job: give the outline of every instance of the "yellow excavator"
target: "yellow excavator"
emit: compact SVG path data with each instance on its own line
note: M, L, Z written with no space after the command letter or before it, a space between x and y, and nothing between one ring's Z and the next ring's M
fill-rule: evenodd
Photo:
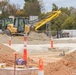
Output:
M14 17L13 23L11 23L5 26L7 27L4 29L4 31L7 35L16 34L21 34L21 35L25 34L29 34L31 30L30 28L32 27L28 24L28 19L27 18L17 17L15 19ZM49 14L49 16L48 16L35 24L34 23L33 29L34 27L34 31L38 32L39 28L40 28L46 24L48 22L57 17L58 17L58 16L61 12L59 9L58 11L54 11Z
M2 28L5 34L10 35L17 35L15 34L20 35L29 34L30 30L30 27L27 22L25 18L21 17L14 17L16 18L12 19L12 24L11 22L7 24L6 22L7 22L6 20L3 24L2 22ZM4 23L5 23L5 24L4 25Z

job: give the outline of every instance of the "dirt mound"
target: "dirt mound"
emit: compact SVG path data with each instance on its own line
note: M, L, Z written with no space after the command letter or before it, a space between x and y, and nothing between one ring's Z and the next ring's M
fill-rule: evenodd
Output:
M0 63L6 63L8 67L9 66L13 65L14 61L14 54L12 53L16 52L12 49L2 44L0 44ZM18 57L21 57L20 53L19 55L18 53Z
M24 37L22 36L12 36L11 39L13 44L19 44L17 43L23 44L24 42ZM0 34L0 43L4 43L8 44L9 38L9 36L5 34Z
M46 66L45 67L45 75L76 75L76 62L68 61L62 60L57 62L51 63L50 63Z
M31 31L27 38L27 39L31 41L32 40L40 40L44 41L49 40L49 37L45 35L47 34L42 33L38 33Z
M14 63L14 52L16 52L12 49L2 44L0 44L0 63L6 63L7 66L12 66ZM35 63L32 59L28 58L28 62L31 63L35 64ZM17 58L22 58L22 55L18 53L17 56Z
M76 51L75 51L71 53L66 55L63 59L72 61L76 61Z
M64 58L62 60L52 63L47 64L47 66L45 66L45 75L76 75L76 51L75 51L71 53L66 55L65 57L64 55Z
M27 44L46 44L50 42L49 38L50 40L50 38L45 35L47 34L41 33L30 32L30 33L27 37ZM13 36L11 37L12 43L13 44L23 44L24 42L24 36ZM0 34L0 40L1 38L0 43L4 43L8 44L9 38L10 37L5 34Z

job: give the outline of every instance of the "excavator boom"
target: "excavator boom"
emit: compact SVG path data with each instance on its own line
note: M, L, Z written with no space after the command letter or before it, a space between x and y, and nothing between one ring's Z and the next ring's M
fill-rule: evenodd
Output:
M60 10L58 11L53 11L49 16L42 20L38 22L34 25L35 29L36 32L37 30L48 22L57 17L61 12Z

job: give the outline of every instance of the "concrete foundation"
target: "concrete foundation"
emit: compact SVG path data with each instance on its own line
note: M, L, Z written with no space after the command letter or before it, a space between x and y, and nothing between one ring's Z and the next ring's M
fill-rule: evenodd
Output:
M23 68L22 70L21 68L16 68L16 70L14 71L14 68L0 68L0 75L38 75L38 68ZM15 73L14 73L15 72Z

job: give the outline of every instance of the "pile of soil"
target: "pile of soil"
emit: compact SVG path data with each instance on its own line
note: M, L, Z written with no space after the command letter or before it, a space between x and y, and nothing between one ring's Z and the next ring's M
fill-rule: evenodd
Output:
M27 38L28 42L30 39L30 41L35 40L45 41L51 39L44 33L39 33L31 31Z
M45 67L45 75L76 75L76 62L68 61L62 60L57 62L51 63L50 63L46 66Z
M46 44L50 43L50 38L44 33L38 33L31 31L29 35L27 37L27 44Z
M47 34L42 33L38 33L31 31L29 35L27 37L27 44L44 44L51 42L49 40L51 39L47 36L45 35ZM24 36L11 36L12 44L24 44ZM8 44L9 38L9 36L5 34L0 34L0 39L1 39L0 43L4 43ZM48 41L49 41L50 42L48 42Z
M0 44L0 63L6 63L7 66L13 66L14 64L14 52L16 52L12 49L2 44ZM32 59L28 58L28 62L31 63L35 64L35 63ZM22 55L18 53L17 54L17 59L20 58L22 58Z
M71 53L66 55L63 59L76 62L76 49L75 51Z
M76 51L73 52L67 55L61 60L56 62L50 63L45 66L45 75L76 75Z
M24 42L24 37L22 36L11 36L12 43L15 44L23 44ZM10 38L8 35L4 34L0 34L0 43L4 43L8 44L8 42Z
M7 66L9 66L13 65L14 61L14 52L16 52L12 49L2 44L0 44L0 63L6 63ZM19 53L17 56L18 57L22 57Z

